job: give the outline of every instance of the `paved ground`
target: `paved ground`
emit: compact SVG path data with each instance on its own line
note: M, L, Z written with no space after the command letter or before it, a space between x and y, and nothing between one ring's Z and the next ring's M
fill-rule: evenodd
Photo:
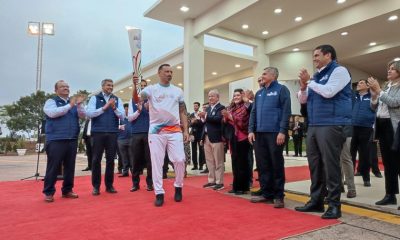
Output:
M363 187L361 178L356 176L357 191L358 197L350 200L342 197L343 202L351 204L352 205L343 205L343 216L340 220L343 222L337 225L311 232L289 238L287 239L344 239L348 240L355 239L371 240L382 239L400 239L400 211L397 210L397 206L393 206L378 208L374 205L375 201L380 199L383 195L384 183L383 179L371 178L372 188L367 188ZM26 156L0 156L0 181L10 181L19 180L26 177L34 176L36 172L37 155L28 155ZM287 193L285 202L286 208L292 209L296 206L302 205L308 199L307 195L309 190L309 181L292 182L286 185ZM86 157L80 153L77 158L76 167L76 176L88 175L91 173L80 171L85 168L87 164ZM285 163L287 167L307 165L306 158L285 157ZM38 172L43 176L45 172L46 158L45 154L40 154ZM226 171L231 171L230 164L230 158L227 154ZM199 171L192 171L188 170L189 174L196 175L200 174ZM239 197L250 199L250 195L244 195ZM35 179L34 177L28 180Z

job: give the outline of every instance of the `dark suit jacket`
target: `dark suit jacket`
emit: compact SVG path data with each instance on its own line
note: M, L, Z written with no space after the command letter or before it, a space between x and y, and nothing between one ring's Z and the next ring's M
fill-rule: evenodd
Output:
M225 106L224 106L219 103L215 105L211 112L211 106L210 106L206 109L207 115L205 122L205 126L207 129L207 134L210 141L210 142L214 143L221 142L223 141L222 136L222 119L223 117L221 113L221 110L225 109ZM204 139L205 132L203 129L203 135L202 139Z
M298 125L299 128L297 130L297 136L299 137L303 137L304 135L304 124L301 122L299 122ZM295 126L296 123L294 122L291 131L292 129L292 136L295 135L296 135L294 130L293 130Z
M201 139L202 134L203 130L204 123L200 120L192 120L190 125L191 129L191 133L190 134L194 136L195 141L200 141ZM195 118L194 113L191 113L190 115L190 119L194 119Z
M85 121L82 135L82 138L85 139L85 140L90 138L91 137L87 135L88 123L89 125L90 119L89 119Z

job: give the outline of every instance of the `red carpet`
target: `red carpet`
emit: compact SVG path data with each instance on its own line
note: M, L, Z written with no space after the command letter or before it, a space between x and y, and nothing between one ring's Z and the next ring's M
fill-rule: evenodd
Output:
M129 178L115 178L115 188L120 191L114 195L102 192L100 196L95 197L91 195L90 177L77 177L75 191L80 195L79 199L61 199L60 194L60 182L57 186L57 191L54 203L44 203L41 193L43 182L29 181L0 182L0 239L119 239L208 239L277 239L313 230L330 225L339 223L335 220L329 221L323 220L319 217L300 213L287 209L274 209L271 205L263 204L251 204L246 200L200 187L204 182L201 177L190 177L185 179L184 196L183 202L177 204L173 200L172 179L164 181L167 192L165 205L161 208L153 207L154 193L145 191L143 185L140 191L133 193L129 192L131 183ZM228 177L226 183L230 183Z

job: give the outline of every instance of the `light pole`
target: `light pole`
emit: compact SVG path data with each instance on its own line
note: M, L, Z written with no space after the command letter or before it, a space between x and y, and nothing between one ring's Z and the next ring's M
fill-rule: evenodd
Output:
M42 63L43 41L43 35L54 35L54 23L34 22L29 22L28 25L28 33L29 35L38 36L37 60L36 84L36 91L42 90L41 89L41 83L42 67Z
M36 95L41 89L41 85L42 63L43 40L43 35L54 35L54 24L52 23L32 22L28 22L28 34L31 35L38 36L37 62L36 83ZM42 146L41 139L41 130L40 132L41 119L38 119L38 124L37 129L38 135L36 147L37 151L37 155L36 172L31 176L21 179L22 180L33 178L37 179L41 177L38 171L39 167L40 154Z

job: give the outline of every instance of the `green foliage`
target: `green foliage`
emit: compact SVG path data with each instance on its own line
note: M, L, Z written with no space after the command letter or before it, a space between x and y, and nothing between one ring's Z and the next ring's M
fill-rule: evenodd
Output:
M17 101L12 104L8 105L0 106L0 123L5 123L11 134L10 133L11 138L16 138L16 133L21 131L29 134L31 132L37 130L38 125L45 117L43 110L44 105L46 100L55 96L56 95L47 93L41 91L37 91L36 93L32 93L31 95L22 97ZM79 90L75 95L82 95L87 96L91 93L85 90Z
M5 122L9 130L13 133L20 131L29 132L37 129L38 122L44 118L43 108L45 101L53 95L49 94L44 94L46 93L42 91L38 91L28 96L22 97L16 102L10 105L5 105L1 107L0 114L1 119Z

